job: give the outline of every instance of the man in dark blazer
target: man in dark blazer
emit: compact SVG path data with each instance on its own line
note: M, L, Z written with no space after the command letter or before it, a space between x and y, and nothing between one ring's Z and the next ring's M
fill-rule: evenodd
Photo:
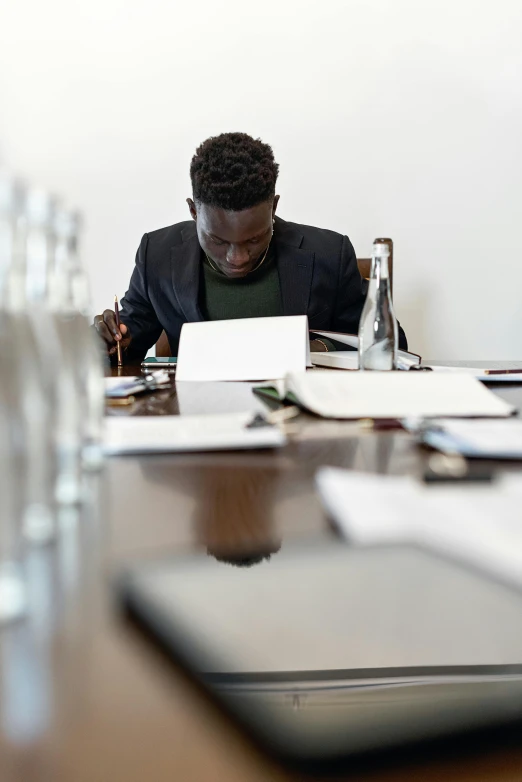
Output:
M357 334L367 285L360 277L353 247L348 238L335 232L283 221L275 215L279 199L275 192L278 169L271 147L242 133L227 133L208 139L198 148L191 164L193 198L187 199L192 219L144 235L137 253L135 266L127 293L121 303L120 329L116 324L113 310L108 310L94 319L95 328L106 343L110 355L115 353L117 340L121 342L127 360L141 360L165 330L172 355L177 355L182 324L194 321L307 314L310 330L327 330ZM311 342L311 350L335 350L335 344L322 338ZM407 347L404 332L400 329L400 347Z

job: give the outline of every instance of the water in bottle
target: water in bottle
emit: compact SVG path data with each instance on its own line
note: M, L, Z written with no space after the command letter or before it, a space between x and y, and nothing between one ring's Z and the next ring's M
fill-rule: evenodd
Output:
M374 243L373 247L370 279L367 296L361 316L359 328L359 370L396 370L397 362L398 327L392 304L388 264L389 254L388 245L383 243Z

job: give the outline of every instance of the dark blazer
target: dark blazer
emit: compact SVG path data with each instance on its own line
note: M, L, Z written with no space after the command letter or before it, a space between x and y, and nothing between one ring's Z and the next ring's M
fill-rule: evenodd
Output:
M327 330L356 334L368 284L360 278L353 246L348 238L332 231L288 222L276 217L273 240L276 256L284 315L308 315L310 329ZM195 223L191 219L144 235L136 255L136 262L128 290L121 303L121 321L128 326L132 339L127 351L128 358L142 359L165 329L173 355L177 355L181 327L184 323L204 320L198 305L201 259L201 250L197 236ZM401 328L400 345L406 347L406 338Z

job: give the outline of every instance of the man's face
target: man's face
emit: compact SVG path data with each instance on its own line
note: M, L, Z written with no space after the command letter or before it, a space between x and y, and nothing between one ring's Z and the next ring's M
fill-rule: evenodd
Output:
M196 220L197 233L200 245L208 257L219 270L228 277L235 278L243 277L252 271L267 248L272 235L274 214L279 196L248 209L239 212L229 211L203 204L195 205L192 199L187 199L192 217Z

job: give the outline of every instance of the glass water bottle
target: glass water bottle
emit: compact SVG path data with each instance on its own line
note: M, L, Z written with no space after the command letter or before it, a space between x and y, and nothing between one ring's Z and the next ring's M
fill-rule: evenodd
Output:
M392 304L389 274L389 248L387 244L375 242L373 246L371 270L367 296L361 317L359 328L359 370L392 370L397 368L398 327Z

